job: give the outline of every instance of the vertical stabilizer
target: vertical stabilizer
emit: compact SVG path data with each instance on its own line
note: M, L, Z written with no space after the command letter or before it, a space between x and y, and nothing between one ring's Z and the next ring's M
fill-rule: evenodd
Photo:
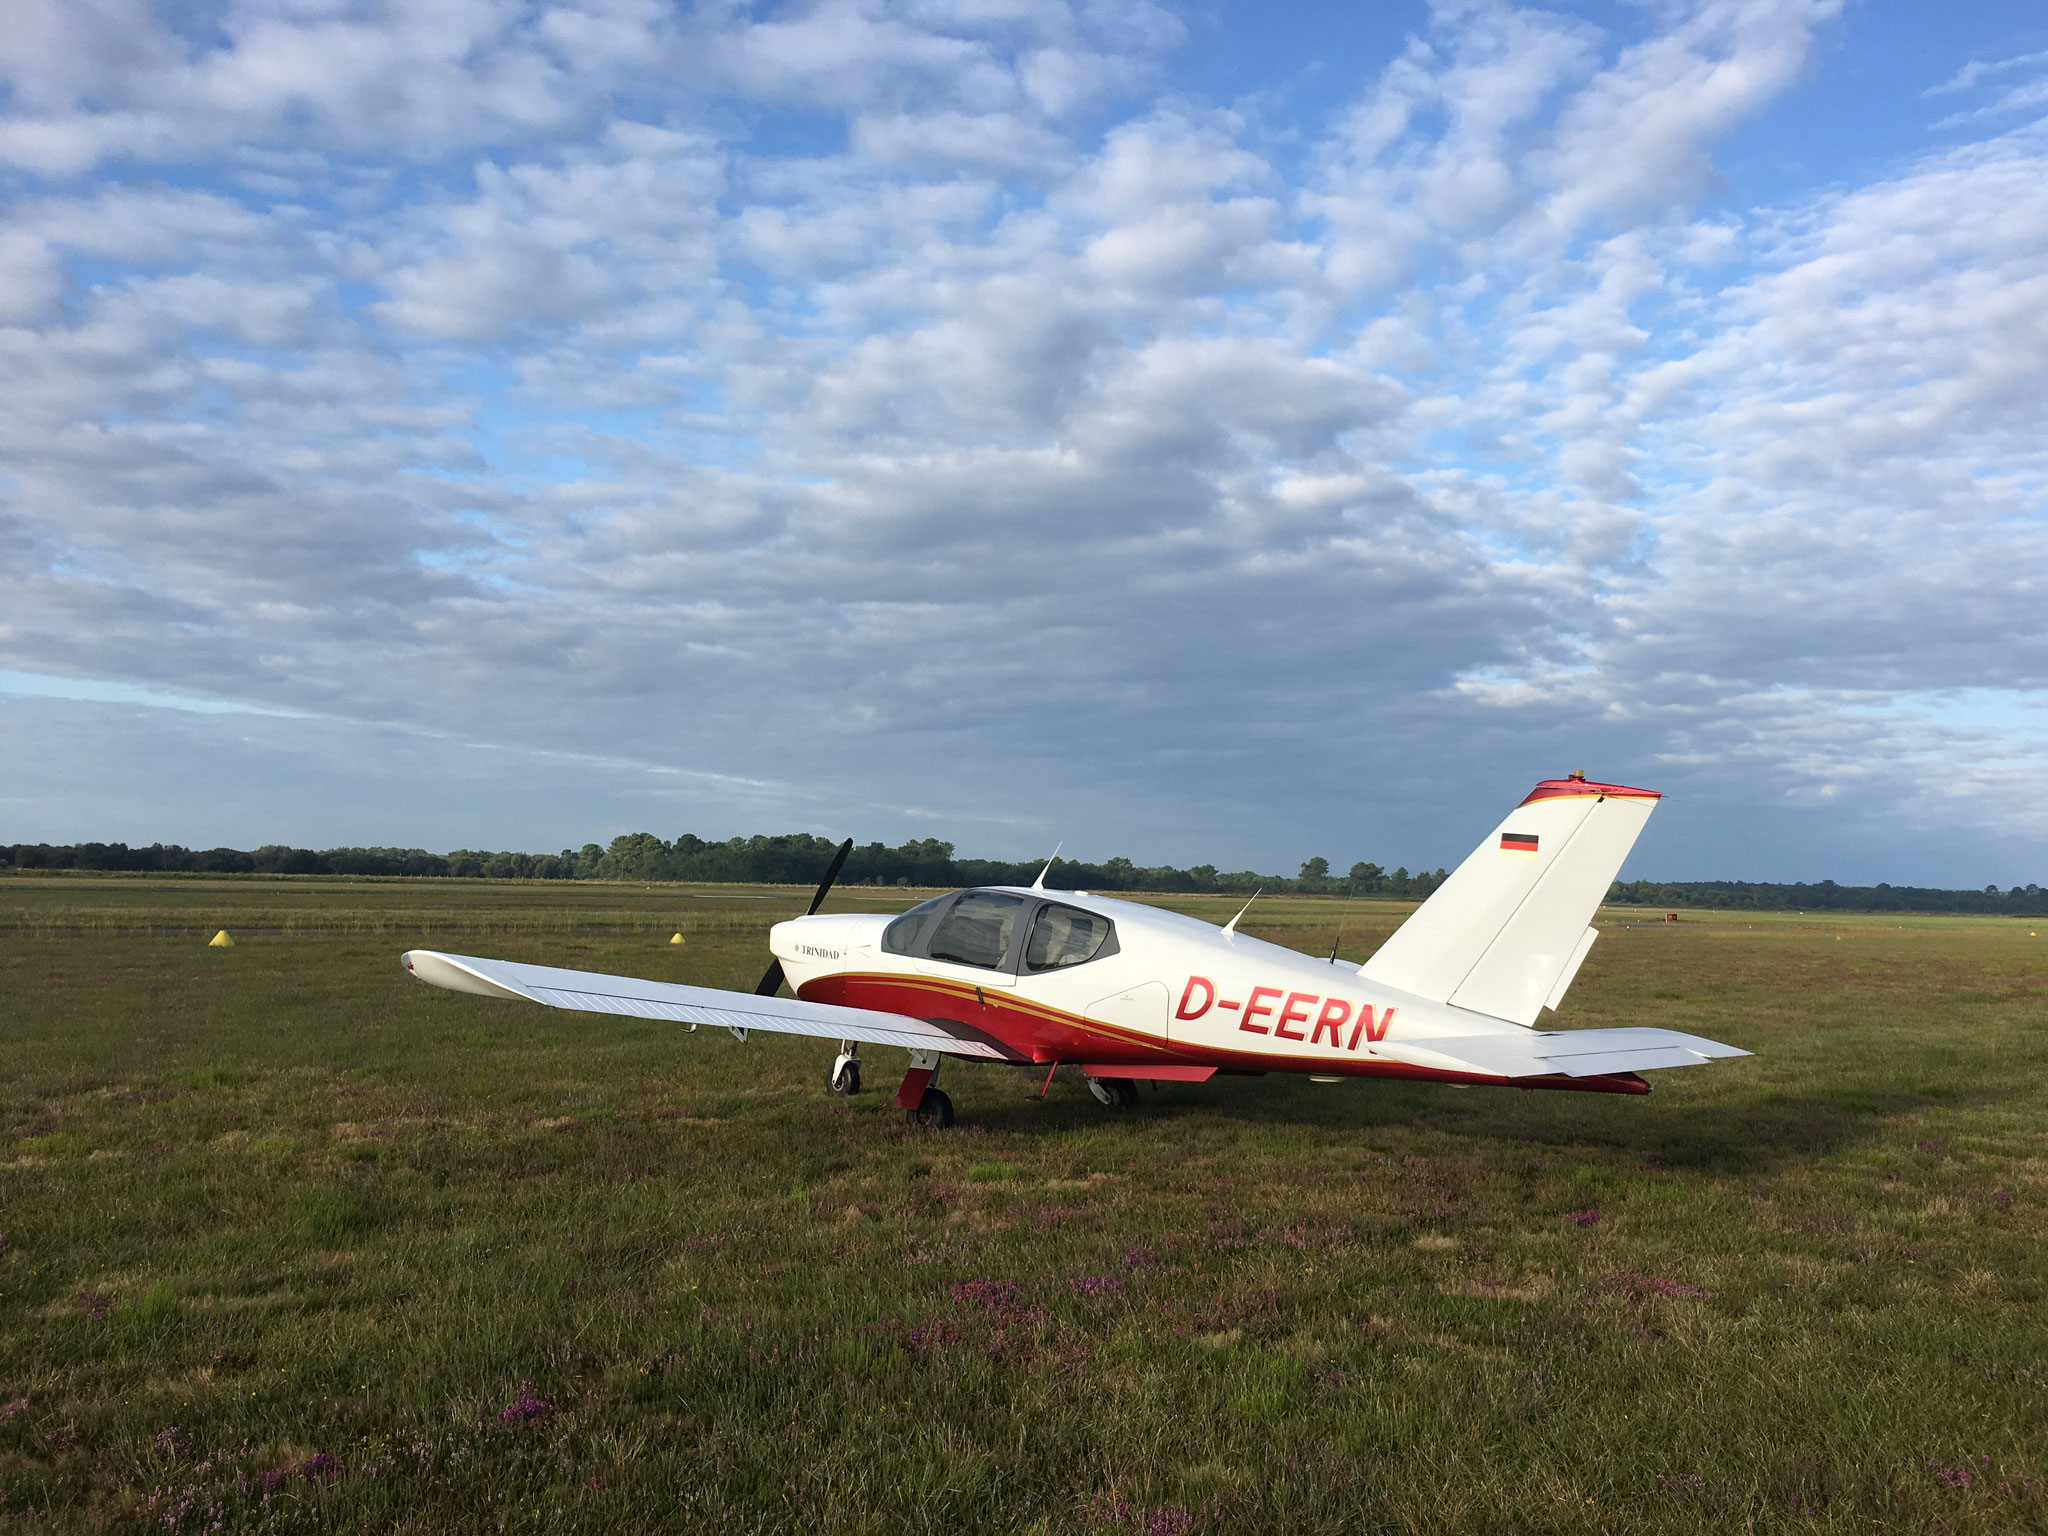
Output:
M1556 1008L1592 943L1591 919L1660 796L1652 791L1588 781L1577 775L1541 783L1364 965L1359 974L1372 981L1434 1000L1531 1026L1544 1007Z

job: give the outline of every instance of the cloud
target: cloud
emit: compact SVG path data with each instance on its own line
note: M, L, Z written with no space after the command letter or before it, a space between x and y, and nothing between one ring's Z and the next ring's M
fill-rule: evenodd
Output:
M1006 854L1062 835L1101 852L1274 865L1318 853L1448 865L1531 773L1580 765L1674 789L1663 873L1962 878L2010 850L2011 799L2048 789L2039 729L2017 704L2040 698L2048 242L2039 126L1979 137L1872 178L1747 211L1715 192L1718 142L1798 84L1831 5L1712 0L1645 11L1617 31L1527 6L1448 3L1332 117L1274 126L1176 87L1180 22L1146 4L464 5L278 4L36 8L4 46L0 147L22 178L0 218L0 540L12 577L0 666L140 691L47 705L69 752L148 738L127 704L173 695L268 711L245 749L165 727L166 750L258 780L320 757L325 831L286 839L514 843L566 836L527 785L708 831L859 822L863 837L970 827ZM473 785L442 836L389 829L412 773ZM1891 814L1909 829L1917 871L1865 866L1861 830ZM640 768L672 763L696 775L643 803Z

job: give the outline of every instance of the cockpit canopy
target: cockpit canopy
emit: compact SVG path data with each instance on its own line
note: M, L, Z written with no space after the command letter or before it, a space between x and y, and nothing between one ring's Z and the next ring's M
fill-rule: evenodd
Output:
M889 953L1013 973L1033 974L1062 969L1118 952L1114 928L1110 918L1063 903L999 890L975 889L940 896L914 907L887 925L881 947Z

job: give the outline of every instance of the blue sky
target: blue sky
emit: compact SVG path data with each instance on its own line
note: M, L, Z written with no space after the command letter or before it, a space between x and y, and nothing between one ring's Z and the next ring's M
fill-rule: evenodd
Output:
M28 2L0 44L0 838L554 848L627 830L940 836L975 854L1076 853L1284 869L1309 856L1452 865L1534 779L1574 768L1668 792L1628 874L2009 885L2048 875L2043 404L2048 397L2048 22L2029 8L1752 0L1624 5L1159 6L1144 0L675 5L653 0Z

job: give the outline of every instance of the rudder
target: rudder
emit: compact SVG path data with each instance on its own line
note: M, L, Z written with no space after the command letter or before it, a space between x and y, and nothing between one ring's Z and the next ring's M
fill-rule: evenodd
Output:
M1656 791L1591 782L1578 775L1542 782L1359 970L1363 978L1422 997L1532 1026L1544 1007L1557 1007L1597 933L1588 925L1660 796Z

